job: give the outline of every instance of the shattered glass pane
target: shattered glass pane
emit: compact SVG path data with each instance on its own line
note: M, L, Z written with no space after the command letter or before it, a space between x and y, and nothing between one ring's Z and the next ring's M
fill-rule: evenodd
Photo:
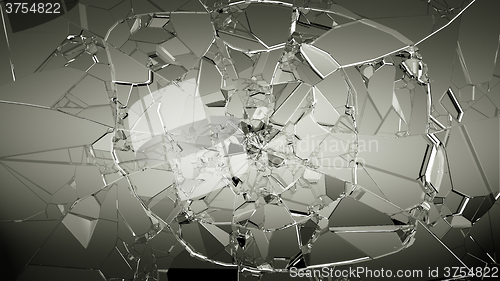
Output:
M498 265L499 207L500 80L498 3L479 1L410 0L404 6L391 0L330 1L314 0L253 1L187 0L181 1L127 0L123 1L60 1L61 15L47 18L39 14L28 23L26 16L12 12L8 3L1 3L0 70L0 185L1 189L0 232L12 264L7 274L14 280L31 280L37 276L89 280L177 280L174 271L192 267L235 269L234 280L267 280L276 274L288 274L293 269L340 268L355 265L401 269L409 257L425 253L433 266L491 267Z

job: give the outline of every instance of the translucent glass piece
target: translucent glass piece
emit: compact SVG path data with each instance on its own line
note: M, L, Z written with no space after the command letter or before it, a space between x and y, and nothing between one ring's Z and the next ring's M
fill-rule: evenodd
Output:
M470 153L473 149L470 144L464 136L467 136L467 131L462 127L453 129L451 129L449 142L446 147L447 149L447 155L450 172L453 176L453 188L463 194L470 196L483 196L488 194L487 182L483 178L481 172L478 168L477 163L474 158L474 154ZM471 168L459 173L458 170L461 169L459 163L470 163L467 165ZM463 151L469 151L469 153L463 153ZM475 187L470 187L471 183ZM458 151L462 151L462 153L458 153Z
M285 257L290 258L297 254L300 250L297 244L298 238L297 236L298 234L296 227L292 226L282 230L276 231L273 235L270 240L270 244L268 256L277 257Z
M245 10L250 28L251 32L260 40L270 47L284 42L289 37L292 10L291 8L283 5L268 5L260 3L252 3ZM262 18L267 18L269 21L262 21Z
M4 156L25 153L50 150L70 146L77 146L92 142L97 139L105 133L107 129L105 126L74 117L60 112L37 107L32 107L17 105L9 105L5 103L0 103L0 117L2 120L13 119L20 120L16 126L24 128L18 132L17 136L25 141L26 148L21 147L15 139L3 135L2 142L3 147L0 156ZM47 128L43 134L39 134L37 138L32 138L32 132L45 124L52 124ZM0 126L3 131L9 131L12 125L3 122ZM62 131L67 137L59 139L54 139L53 136L63 134ZM36 115L38 118L23 118L28 115Z
M205 13L171 13L171 21L179 39L198 57L202 57L206 52L214 37L214 30L210 19L210 15Z
M157 46L157 53L164 61L168 63L179 64L178 60L178 56L189 53L189 49L176 37L169 40L168 41Z
M401 242L398 235L394 232L384 233L357 233L353 232L351 233L338 233L339 236L354 245L359 249L370 257L375 258L382 255L386 253L380 250L383 248L379 246L384 244L384 247L390 248L396 251L402 247Z
M69 68L63 68L45 72L39 72L26 79L20 78L17 81L26 85L27 89L22 89L14 86L17 84L7 84L0 87L0 99L8 101L19 102L39 105L44 106L51 106L72 86L83 77L84 73L81 71ZM37 88L43 87L47 87L51 85L51 90L46 92L42 95L37 94ZM53 77L59 77L56 79Z
M71 214L67 214L62 221L63 223L68 229L82 245L85 249L88 246L91 238L96 226L97 220L90 220Z
M455 228L467 228L471 226L471 222L462 216L458 215L460 216L453 216L451 219L451 226Z
M486 16L474 22L474 25L478 27L483 26L486 33L485 33L481 44L473 44L479 40L479 34L471 30L461 29L458 38L463 59L470 76L471 82L474 84L481 83L489 79L493 69L493 58L498 51L498 40L496 37L496 33L494 28L488 28L489 26L493 26L497 23L488 22L485 18L489 16ZM477 5L471 5L472 12L482 10L487 11L488 9L485 3L477 3ZM464 15L462 21L466 24L471 24L474 20L471 14ZM493 19L498 22L498 19Z
M315 88L313 88L315 99L316 97L317 103L314 109L314 117L319 124L329 126L333 125L337 122L338 118L334 118L337 116L340 117L340 115L330 102L326 98L320 91Z
M203 58L201 65L200 76L199 81L198 90L201 96L204 96L210 93L220 91L221 87L221 77L219 72L213 63Z
M434 266L492 267L498 264L496 257L499 186L499 91L498 34L495 23L498 3L471 1L413 1L402 6L394 0L379 1L374 5L365 5L367 1L296 1L142 0L101 2L92 0L61 4L60 14L53 13L43 25L25 13L11 13L7 2L0 26L0 141L1 231L12 268L4 272L4 279L31 280L43 275L53 279L145 280L174 279L177 271L198 280L196 267L224 269L232 278L265 280L291 273L293 267L312 269L361 263L368 268L412 269L407 264L425 252L428 258L418 264Z
M114 81L123 82L129 84L134 84L147 83L149 80L149 70L145 67L131 58L127 56L119 50L112 47L106 49L109 57L112 62L112 77Z
M16 204L8 208L2 207L1 220L8 220L12 219L21 220L26 219L43 211L47 205L40 197L21 181L6 167L2 166L0 169L0 174L6 185L5 192L6 195L1 198L2 206L8 206L10 201L13 200L26 202L26 204L23 208L20 204Z
M280 107L276 109L275 113L272 115L271 120L279 124L283 125L287 123L292 118L291 113L298 109L305 100L306 96L309 92L311 88L305 84L301 84L290 95L283 103ZM295 116L298 117L300 116Z
M315 121L312 114L303 117L295 126L296 134L299 138L306 140L313 137L318 136L324 135L325 137L328 132L328 131L324 129L317 123ZM310 149L315 149L314 144L313 146L312 144Z
M79 215L96 219L100 217L99 216L100 207L98 203L95 198L95 197L91 196L79 201L78 202L73 208L72 208L70 212Z
M370 258L367 255L356 248L336 234L329 232L324 232L318 239L314 244L310 254L310 265L331 265L340 264L347 261L353 262L365 260ZM333 252L328 250L329 246L333 244L337 245L338 250Z
M301 51L304 56L314 70L323 78L327 77L331 73L337 70L339 66L332 58L332 57L325 52L310 45L301 45Z
M345 197L347 198L342 199L340 203L337 207L334 212L329 219L329 226L332 227L366 226L383 225L392 225L393 223L389 217L384 214L361 203L360 202L349 197Z
M463 114L463 110L460 105L458 101L451 88L449 88L443 96L440 101L443 106L451 115L453 117L459 122L462 120Z
M226 42L228 46L232 48L240 51L247 52L251 51L253 52L260 51L264 51L268 49L261 43L256 40L252 40L245 38L240 37L220 31L219 33L219 37Z
M132 32L132 34L129 39L130 40L131 40L150 43L157 44L165 41L171 38L173 36L172 35L163 29L157 28L142 28L136 32Z
M367 21L360 21L335 27L314 41L313 45L331 54L334 59L342 66L359 63L378 58L405 46L405 44L397 38L390 34L371 26ZM354 36L350 35L357 34Z
M426 172L426 176L429 180L436 192L440 191L441 182L445 171L445 158L444 153L442 148L443 147L439 148L435 151L431 152L431 161L433 161L429 165Z
M152 18L148 26L148 27L157 28L161 28L168 23L170 19L169 18L165 18L160 17L156 18Z
M146 197L152 197L169 186L173 183L173 173L169 171L165 171L152 169L148 169L140 173L136 173L130 176L132 183L138 187L138 195Z
M411 134L422 134L427 132L427 125L429 121L429 101L428 103L430 93L428 92L429 88L426 88L418 86L415 89L415 93L413 102L413 106L410 124L410 130Z
M390 107L392 103L393 95L393 84L395 73L395 69L393 66L385 65L376 71L370 78L368 85L368 92L375 104L376 109L383 114L387 112Z

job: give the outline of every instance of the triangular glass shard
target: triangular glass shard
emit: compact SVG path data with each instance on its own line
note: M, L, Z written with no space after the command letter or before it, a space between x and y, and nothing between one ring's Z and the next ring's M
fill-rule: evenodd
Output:
M79 242L81 243L84 248L87 248L88 246L97 223L97 220L90 220L74 215L70 213L66 215L62 222Z

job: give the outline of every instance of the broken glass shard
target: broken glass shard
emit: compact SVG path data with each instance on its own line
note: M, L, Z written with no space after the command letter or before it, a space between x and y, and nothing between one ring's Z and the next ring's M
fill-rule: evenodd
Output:
M419 1L403 6L380 0L373 8L344 1L332 4L327 1L182 1L178 3L133 0L106 4L80 3L62 17L47 23L47 28L24 32L10 16L2 20L0 48L3 52L0 80L1 156L2 205L2 218L6 224L24 227L47 221L44 237L20 268L23 281L33 267L89 270L108 280L155 280L189 255L195 258L259 275L271 272L286 272L292 267L313 268L366 262L406 251L423 232L437 241L441 247L461 265L498 264L491 245L499 195L499 102L498 31L490 27L477 60L473 59L477 36L468 25L487 26L486 21L499 17L476 15L491 9L476 1ZM53 255L51 247L77 254ZM47 41L47 47L31 43Z

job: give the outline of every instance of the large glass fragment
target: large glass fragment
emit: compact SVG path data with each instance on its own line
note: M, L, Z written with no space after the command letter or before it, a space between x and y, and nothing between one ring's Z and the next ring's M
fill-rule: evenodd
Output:
M355 264L375 268L382 264L402 268L405 257L436 252L444 266L489 267L498 266L499 167L500 87L498 3L482 1L409 1L404 6L396 1L251 1L187 0L182 1L128 0L102 3L98 1L61 1L61 14L42 20L43 14L32 18L33 24L9 8L9 3L1 3L0 70L0 179L0 235L13 243L3 243L13 265L6 275L13 280L30 280L38 275L79 280L176 280L175 271L191 267L235 269L234 280L266 280L278 275L287 277L294 269L341 268Z

